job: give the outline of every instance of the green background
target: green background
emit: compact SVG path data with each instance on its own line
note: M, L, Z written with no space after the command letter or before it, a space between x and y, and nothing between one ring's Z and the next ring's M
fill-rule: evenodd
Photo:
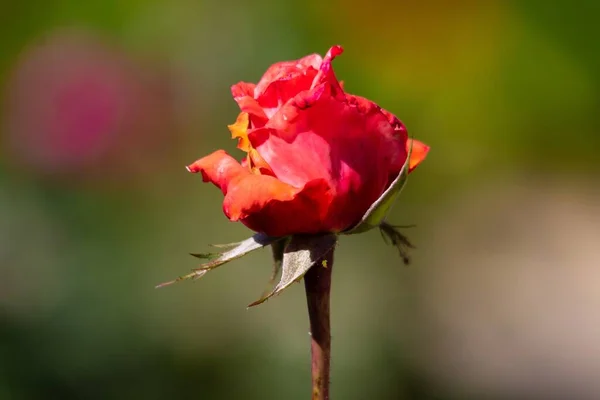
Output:
M334 269L332 303L333 354L332 391L333 399L460 399L545 397L549 394L600 396L596 373L600 368L600 291L598 150L600 143L600 3L591 0L571 2L514 1L404 2L337 0L329 2L139 1L4 2L0 16L0 307L0 399L308 399L310 387L308 322L302 284L254 309L245 306L260 296L272 271L269 250L261 250L214 271L202 279L155 291L154 285L181 275L198 264L188 253L206 251L208 244L244 240L252 232L227 220L221 210L222 193L182 167L219 147L238 155L226 127L239 113L228 89L239 80L256 82L270 64L316 52L323 54L335 43L346 49L333 65L348 91L372 99L401 118L413 136L432 146L428 158L411 176L391 216L391 223L418 225L405 232L417 246L411 267L404 267L394 248L386 246L376 232L341 238ZM78 150L48 136L85 110L84 104L120 110L98 135L108 138L96 157L68 157ZM84 63L101 66L86 75L116 89L105 105L85 79L60 120L46 116L44 107L52 109L62 89Z

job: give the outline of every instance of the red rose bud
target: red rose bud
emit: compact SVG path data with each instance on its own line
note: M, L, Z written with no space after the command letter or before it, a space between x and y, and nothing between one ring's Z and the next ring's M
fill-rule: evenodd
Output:
M233 138L238 139L238 148L248 154L240 164L221 149L197 161L187 168L192 172L202 174L203 180L219 187L225 196L223 207L224 212L231 221L240 221L253 230L275 237L297 234L339 233L352 228L364 220L366 214L398 178L402 171L407 175L426 157L429 147L419 141L409 139L406 128L398 118L368 99L346 93L335 76L332 65L332 60L343 52L341 46L333 46L324 58L314 54L295 61L284 61L272 65L257 84L241 82L232 87L232 95L242 111L235 123L229 126Z
M232 86L232 93L241 110L236 122L228 126L233 138L238 140L238 148L247 154L240 163L221 149L186 167L191 172L201 174L204 181L214 183L224 194L223 211L231 221L240 221L258 233L242 242L215 246L226 249L220 252L191 254L206 261L191 273L157 286L163 286L184 280L201 278L209 271L267 245L272 247L274 261L271 285L279 275L279 282L248 307L259 305L304 278L310 326L311 355L312 399L329 400L331 346L330 323L330 294L334 252L339 234L360 233L378 227L386 240L397 248L405 263L409 263L408 250L413 246L398 228L386 222L386 217L405 184L409 173L426 157L429 147L418 141L409 139L405 127L398 118L367 99L345 93L332 68L332 60L343 52L341 46L333 46L325 57L310 55L296 61L279 62L271 66L256 85L242 82Z

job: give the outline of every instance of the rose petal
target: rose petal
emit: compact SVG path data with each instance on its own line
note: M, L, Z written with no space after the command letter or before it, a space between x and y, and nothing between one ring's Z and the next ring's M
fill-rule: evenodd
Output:
M280 180L298 188L314 179L324 178L332 189L334 199L324 221L325 226L331 231L344 230L358 221L369 206L379 197L389 183L389 176L393 173L397 174L406 158L405 143L397 135L380 108L371 102L351 103L338 101L332 97L330 83L326 82L312 90L302 93L282 107L264 128L249 132L249 139Z
M242 82L238 82L238 83L232 86L231 88L231 92L234 99L240 98L248 96L253 98L254 96L254 92L256 85L252 83Z
M321 221L324 211L328 208L331 197L326 180L321 179L313 180L298 188L282 182L271 176L253 174L221 149L195 162L187 167L189 171L195 173L201 172L204 182L211 182L221 189L225 196L223 204L223 211L231 221L241 221L253 230L272 236L283 236L294 233L317 233L321 231Z
M241 112L238 116L235 123L227 126L230 131L233 139L238 139L238 149L239 149L247 153L252 147L249 141L247 133L248 129L249 121L249 113Z
M412 142L412 147L410 155L409 166L409 172L413 171L426 157L431 147L415 139L410 139L407 143L406 147L407 151L411 148L411 144Z
M269 120L262 108L254 97L255 84L243 82L239 82L231 87L231 92L234 99L237 103L241 111L249 114L251 126L256 128L263 126Z
M242 223L254 231L263 232L268 235L277 237L295 234L313 234L326 232L327 228L323 224L324 216L331 203L331 193L327 182L321 178L309 182L300 189L289 190L290 185L285 184L273 177L261 175L252 175L252 179L241 180L226 197L224 204L235 204L235 208L230 212L238 212Z
M227 154L224 150L218 150L196 161L185 168L190 172L195 173L201 173L204 182L211 182L221 190L226 195L229 183L235 178L245 174L250 174L249 170L245 168L232 157Z
M402 121L399 120L395 115L388 111L382 108L381 107L381 112L385 115L390 123L394 128L394 130L398 132L406 138L408 137L406 128ZM357 97L359 96L355 96L353 97Z
M382 108L373 102L363 97L355 95L350 95L346 94L346 101L362 113L367 114L377 111L383 115L388 120L394 131L393 135L398 139L400 143L404 143L408 140L408 136L406 128L402 122L394 115L388 111ZM390 183L394 180L404 165L407 153L405 148L400 145L399 147L393 149L390 155Z
M330 83L333 96L343 100L344 93L342 87L335 76L332 64L332 61L339 55L343 54L343 48L337 44L329 49L320 66L319 71L312 82L311 89L313 89L326 82Z
M238 139L238 148L243 151L248 153L248 155L242 162L242 166L246 167L257 174L274 175L269 165L252 146L248 138L249 114L243 112L238 115L235 123L228 126L233 139Z
M263 108L266 115L270 117L275 113L278 108L301 91L306 90L310 88L321 64L321 57L317 54L312 54L298 60L279 62L272 65L265 73L257 85L254 91L254 97Z

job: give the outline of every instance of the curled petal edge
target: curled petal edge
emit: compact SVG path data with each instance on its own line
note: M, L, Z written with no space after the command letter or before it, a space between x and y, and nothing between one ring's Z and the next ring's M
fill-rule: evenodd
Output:
M308 182L302 187L295 187L285 183L272 176L256 174L242 165L221 149L187 166L188 171L195 173L202 173L203 181L210 182L220 188L225 197L223 203L223 210L226 216L232 221L241 221L255 231L263 232L271 236L286 236L295 232L314 233L320 230L321 214L327 205L331 195L328 184L324 179L315 179ZM299 219L298 215L312 217Z

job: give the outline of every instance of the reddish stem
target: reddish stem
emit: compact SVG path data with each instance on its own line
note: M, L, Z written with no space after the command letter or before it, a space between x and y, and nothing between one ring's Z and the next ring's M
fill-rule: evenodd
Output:
M331 345L330 326L330 292L334 250L332 249L308 271L304 277L310 323L312 367L312 400L328 400L329 396Z

